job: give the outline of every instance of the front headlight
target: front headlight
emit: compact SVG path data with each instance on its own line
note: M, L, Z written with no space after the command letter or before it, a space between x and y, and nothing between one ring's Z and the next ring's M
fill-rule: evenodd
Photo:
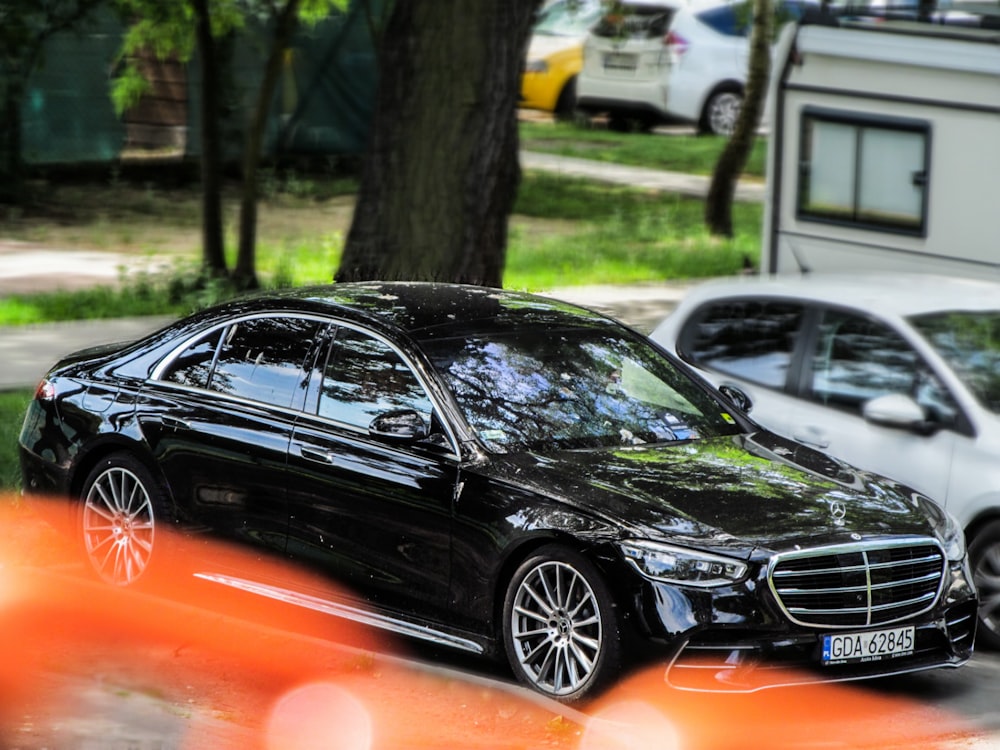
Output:
M730 584L739 580L746 574L748 566L739 560L646 540L630 540L619 545L627 561L633 565L640 574L651 579L689 586L710 587Z
M917 503L921 508L934 523L935 531L945 550L947 556L950 561L957 562L963 560L966 554L966 541L964 531L952 515L928 498L916 494Z
M526 64L525 71L529 73L537 73L539 74L548 72L548 66L546 61L541 59L529 60Z

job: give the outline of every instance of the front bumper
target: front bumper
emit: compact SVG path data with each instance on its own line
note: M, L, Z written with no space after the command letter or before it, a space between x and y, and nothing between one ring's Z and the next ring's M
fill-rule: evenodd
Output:
M977 620L978 601L966 563L949 563L944 572L941 591L934 605L924 612L897 622L850 629L850 633L881 630L897 626L914 626L914 648L904 655L848 664L824 665L822 658L823 636L844 631L837 629L803 625L792 622L778 605L763 577L732 586L713 589L686 589L647 581L637 593L640 627L653 642L664 644L667 650L665 681L676 688L689 690L747 692L787 685L867 679L947 667L960 667L972 656Z

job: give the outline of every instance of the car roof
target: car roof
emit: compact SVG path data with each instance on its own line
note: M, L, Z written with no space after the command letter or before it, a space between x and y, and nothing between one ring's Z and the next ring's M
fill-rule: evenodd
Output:
M402 330L418 338L460 336L475 332L521 328L526 326L567 327L586 325L616 325L614 321L593 311L555 299L527 293L480 286L426 282L360 282L301 288L253 298L235 304L237 312L282 309L337 315L356 322L366 322L380 328Z
M956 310L1000 310L1000 282L925 273L887 273L822 273L730 278L711 281L694 288L685 303L694 304L723 296L755 297L760 296L806 299L838 306L848 306L886 315L905 317L933 312Z

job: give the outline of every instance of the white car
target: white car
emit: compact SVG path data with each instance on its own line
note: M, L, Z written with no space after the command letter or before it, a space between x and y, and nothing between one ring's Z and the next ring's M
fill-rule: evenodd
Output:
M618 4L624 12L608 12L592 30L584 45L583 68L577 80L577 107L587 114L607 113L611 129L646 130L660 123L682 121L696 124L700 132L727 135L732 132L742 105L749 61L750 4L746 2L702 2L698 0L626 0ZM804 4L799 0L784 0L775 4L776 24L801 17Z
M590 28L602 16L603 8L599 0L555 0L546 5L539 13L530 38L521 85L520 107L551 112L561 119L571 119L576 109L576 79L582 64L582 51L584 40Z
M694 287L650 336L737 400L747 396L754 418L763 426L860 467L892 478L943 505L965 528L971 565L980 595L979 641L1000 648L1000 283L918 274L818 274L718 280Z

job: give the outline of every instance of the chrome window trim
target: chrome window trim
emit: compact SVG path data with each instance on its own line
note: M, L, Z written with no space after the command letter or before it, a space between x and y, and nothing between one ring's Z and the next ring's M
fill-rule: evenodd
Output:
M450 422L443 417L445 412L422 376L420 370L407 355L384 336L371 329L355 323L326 315L304 312L277 310L277 311L252 313L217 322L188 336L164 356L152 371L149 379L163 386L197 394L210 394L214 397L232 402L278 410L294 417L307 417L355 434L366 439L370 439L368 432L362 428L306 411L301 408L279 406L206 388L181 384L163 379L163 373L193 341L230 325L256 319L282 317L310 320L332 327L347 328L375 338L390 348L411 371L439 416L451 451L443 456L459 461L461 456L460 443ZM323 345L323 351L328 353L331 340Z
M371 337L381 342L391 349L409 369L425 393L434 410L441 417L439 421L446 434L451 450L449 457L460 460L459 442L449 421L443 418L445 412L440 403L435 397L421 373L420 368L415 366L411 358L406 355L398 346L378 332L355 323L332 318L328 321L335 327L346 328ZM309 419L336 426L340 429L346 430L368 438L368 432L363 428L315 413L302 410L302 414ZM336 342L336 336L327 343L325 350L328 355L332 345ZM326 361L322 369L324 374Z

